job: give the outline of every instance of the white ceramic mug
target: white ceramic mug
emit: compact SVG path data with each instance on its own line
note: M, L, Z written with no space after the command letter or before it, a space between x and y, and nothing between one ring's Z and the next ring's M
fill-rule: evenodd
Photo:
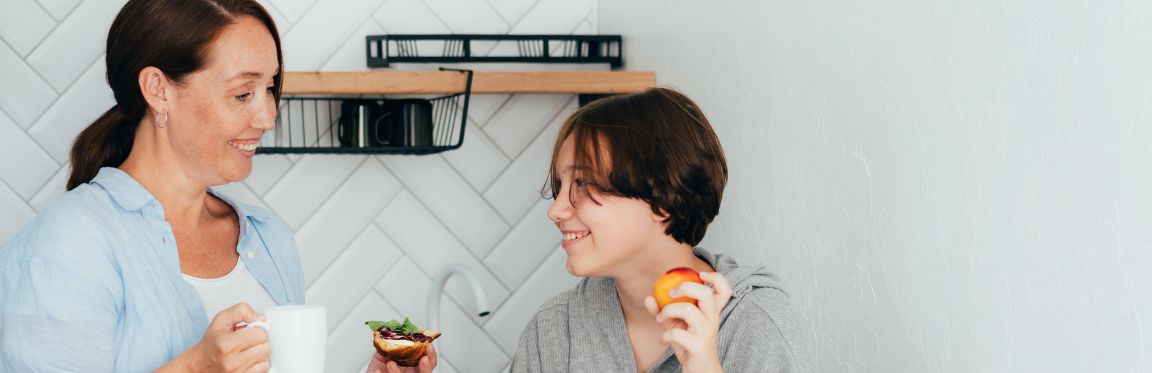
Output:
M265 321L251 323L247 326L261 327L265 330L271 351L270 363L271 367L270 372L277 373L318 373L324 371L325 362L327 329L326 322L326 307L316 305L290 305L270 308L264 311Z

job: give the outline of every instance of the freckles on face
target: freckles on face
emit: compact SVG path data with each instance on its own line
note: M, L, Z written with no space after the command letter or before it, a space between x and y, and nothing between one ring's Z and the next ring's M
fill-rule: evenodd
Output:
M279 69L276 46L267 27L253 17L242 17L223 29L205 50L205 67L187 76L180 92L181 99L174 111L180 119L182 125L173 127L171 142L177 156L186 166L205 178L210 185L214 185L243 180L251 173L251 158L262 133L275 125L275 98L271 92Z

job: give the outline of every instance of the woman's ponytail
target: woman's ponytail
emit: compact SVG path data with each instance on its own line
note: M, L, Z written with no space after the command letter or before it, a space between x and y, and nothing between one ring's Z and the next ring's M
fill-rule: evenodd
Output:
M70 190L93 179L102 167L117 167L125 161L131 150L139 120L128 120L118 106L113 106L85 129L78 135L72 147L70 156L71 166L71 172L67 183L66 190Z

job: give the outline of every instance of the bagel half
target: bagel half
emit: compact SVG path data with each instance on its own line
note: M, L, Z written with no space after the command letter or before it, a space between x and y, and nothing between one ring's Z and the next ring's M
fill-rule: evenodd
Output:
M374 331L374 344L378 352L385 358L405 367L413 367L417 366L419 361L426 353L427 346L442 334L441 333L427 330L420 330L420 333L428 337L427 341L417 342L400 339L384 339L382 335L379 331Z

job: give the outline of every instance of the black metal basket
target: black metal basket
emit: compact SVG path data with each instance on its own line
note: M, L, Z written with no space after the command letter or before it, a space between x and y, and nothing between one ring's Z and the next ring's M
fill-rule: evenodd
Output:
M438 153L459 148L463 144L472 84L472 70L441 69L466 74L465 90L459 93L432 98L356 97L285 97L281 100L276 129L265 134L256 153L267 154L299 153L304 154L395 154L418 155Z
M623 66L621 35L502 35L480 34L390 34L386 35L370 35L366 37L367 63L368 67L386 67L395 62L428 63L497 62L528 63L609 63L614 69ZM502 44L508 48L496 48Z

